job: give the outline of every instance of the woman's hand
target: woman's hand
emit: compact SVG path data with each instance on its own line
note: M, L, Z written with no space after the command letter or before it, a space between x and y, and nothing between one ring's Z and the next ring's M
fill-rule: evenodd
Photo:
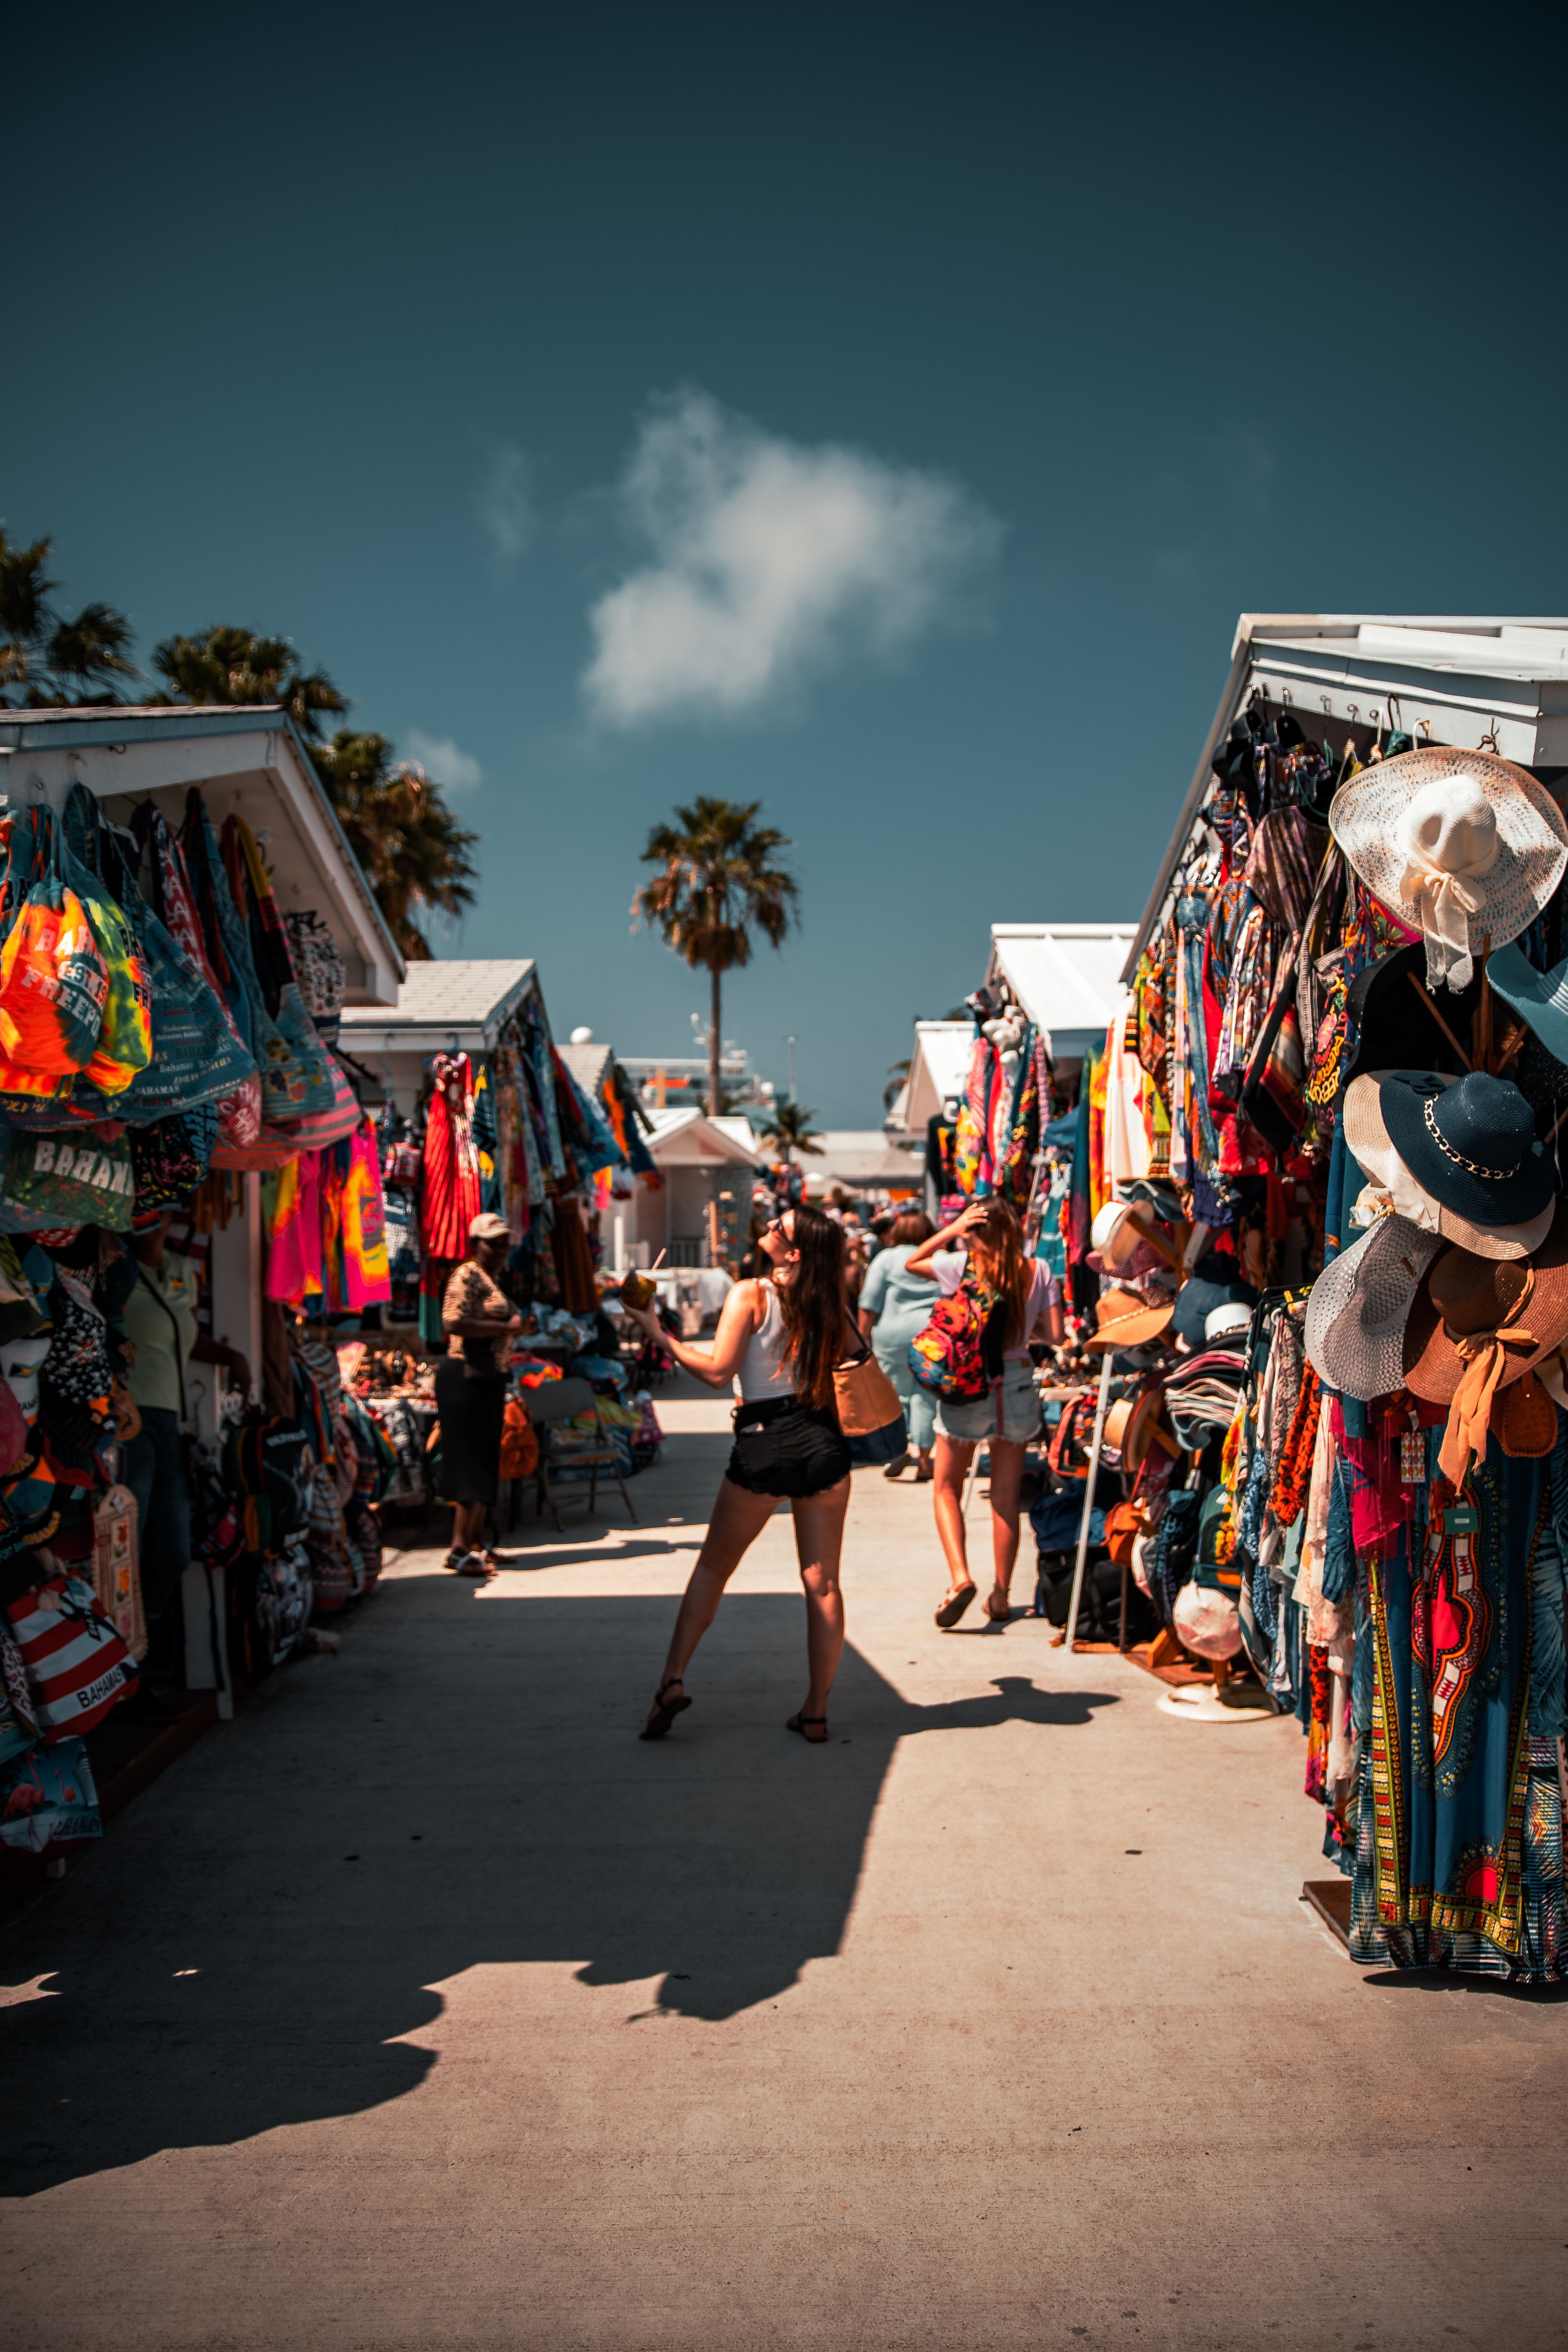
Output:
M937 1238L962 1237L984 1223L987 1216L987 1204L983 1202L972 1202L946 1229L944 1234Z
M506 1321L505 1328L508 1333L516 1336L521 1334L523 1320L521 1311L514 1311Z

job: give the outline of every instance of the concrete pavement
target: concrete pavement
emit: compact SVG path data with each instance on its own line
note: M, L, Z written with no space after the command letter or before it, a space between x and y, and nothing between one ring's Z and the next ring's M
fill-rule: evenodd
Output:
M201 1743L0 1939L0 2322L12 2352L240 2352L338 2346L349 2352L903 2352L908 2347L1558 2346L1568 2277L1561 2157L1568 2010L1480 1984L1365 1979L1297 1899L1303 1876L1325 1874L1295 1723L1184 1724L1159 1711L1157 1685L1112 1657L1065 1657L1036 1620L938 1634L930 1617L944 1584L925 1490L858 1475L845 1558L850 1640L826 1749L783 1732L804 1687L804 1634L788 1516L777 1517L742 1570L689 1680L697 1703L661 1747L634 1738L727 1449L726 1408L690 1391L659 1406L673 1436L659 1467L632 1485L640 1528L571 1515L564 1538L528 1523L521 1565L481 1591L410 1554L345 1633L341 1655L307 1658Z

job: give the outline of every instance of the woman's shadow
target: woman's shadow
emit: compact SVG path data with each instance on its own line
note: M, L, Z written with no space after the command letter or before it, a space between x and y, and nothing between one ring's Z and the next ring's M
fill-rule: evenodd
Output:
M694 1707L662 1746L633 1738L671 1613L666 1597L485 1599L479 1643L469 1594L437 1578L401 1582L377 1601L396 1644L366 1638L352 1668L311 1659L205 1743L114 1826L104 1846L11 1929L0 1975L43 1993L0 2011L5 2088L0 2192L22 2195L174 2147L231 2143L289 2123L365 2110L412 2090L436 2059L406 2040L441 2013L440 1985L479 1963L567 1962L587 1986L636 1985L628 2025L666 2013L717 2021L781 1994L808 1963L839 1950L884 1775L900 1739L931 1732L1033 1724L1045 1738L1089 1725L1112 1694L1041 1691L1025 1675L997 1677L984 1694L923 1707L904 1697L855 1651L846 1650L828 1747L812 1750L782 1728L801 1694L802 1603L789 1594L732 1593L704 1646ZM422 1669L413 1684L399 1651L411 1636Z

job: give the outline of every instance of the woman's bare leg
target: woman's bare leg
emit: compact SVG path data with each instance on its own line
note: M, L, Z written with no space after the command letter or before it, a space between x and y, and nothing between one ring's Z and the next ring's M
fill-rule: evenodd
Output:
M792 1507L800 1573L805 1598L809 1687L801 1715L825 1718L845 1639L845 1612L839 1580L843 1531L850 1492L848 1476L819 1494L795 1500Z
M679 1681L703 1634L713 1621L728 1580L777 1506L775 1497L752 1494L726 1477L721 1482L710 1526L680 1604L661 1677L663 1685Z
M960 1591L972 1581L968 1567L963 1507L963 1484L974 1444L937 1435L934 1453L933 1504L936 1527L947 1563L952 1593Z
M990 1495L996 1602L1006 1602L1019 1547L1020 1489L1026 1448L1021 1444L992 1439L990 1450Z

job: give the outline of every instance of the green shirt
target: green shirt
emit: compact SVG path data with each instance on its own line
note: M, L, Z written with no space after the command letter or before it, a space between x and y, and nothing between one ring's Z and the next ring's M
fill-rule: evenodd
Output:
M122 1311L127 1338L135 1345L135 1359L128 1373L131 1394L140 1407L181 1412L180 1366L188 1367L198 1333L195 1312L199 1293L196 1268L180 1253L165 1249L157 1274L138 1261L136 1283ZM174 1354L178 1332L179 1365Z

